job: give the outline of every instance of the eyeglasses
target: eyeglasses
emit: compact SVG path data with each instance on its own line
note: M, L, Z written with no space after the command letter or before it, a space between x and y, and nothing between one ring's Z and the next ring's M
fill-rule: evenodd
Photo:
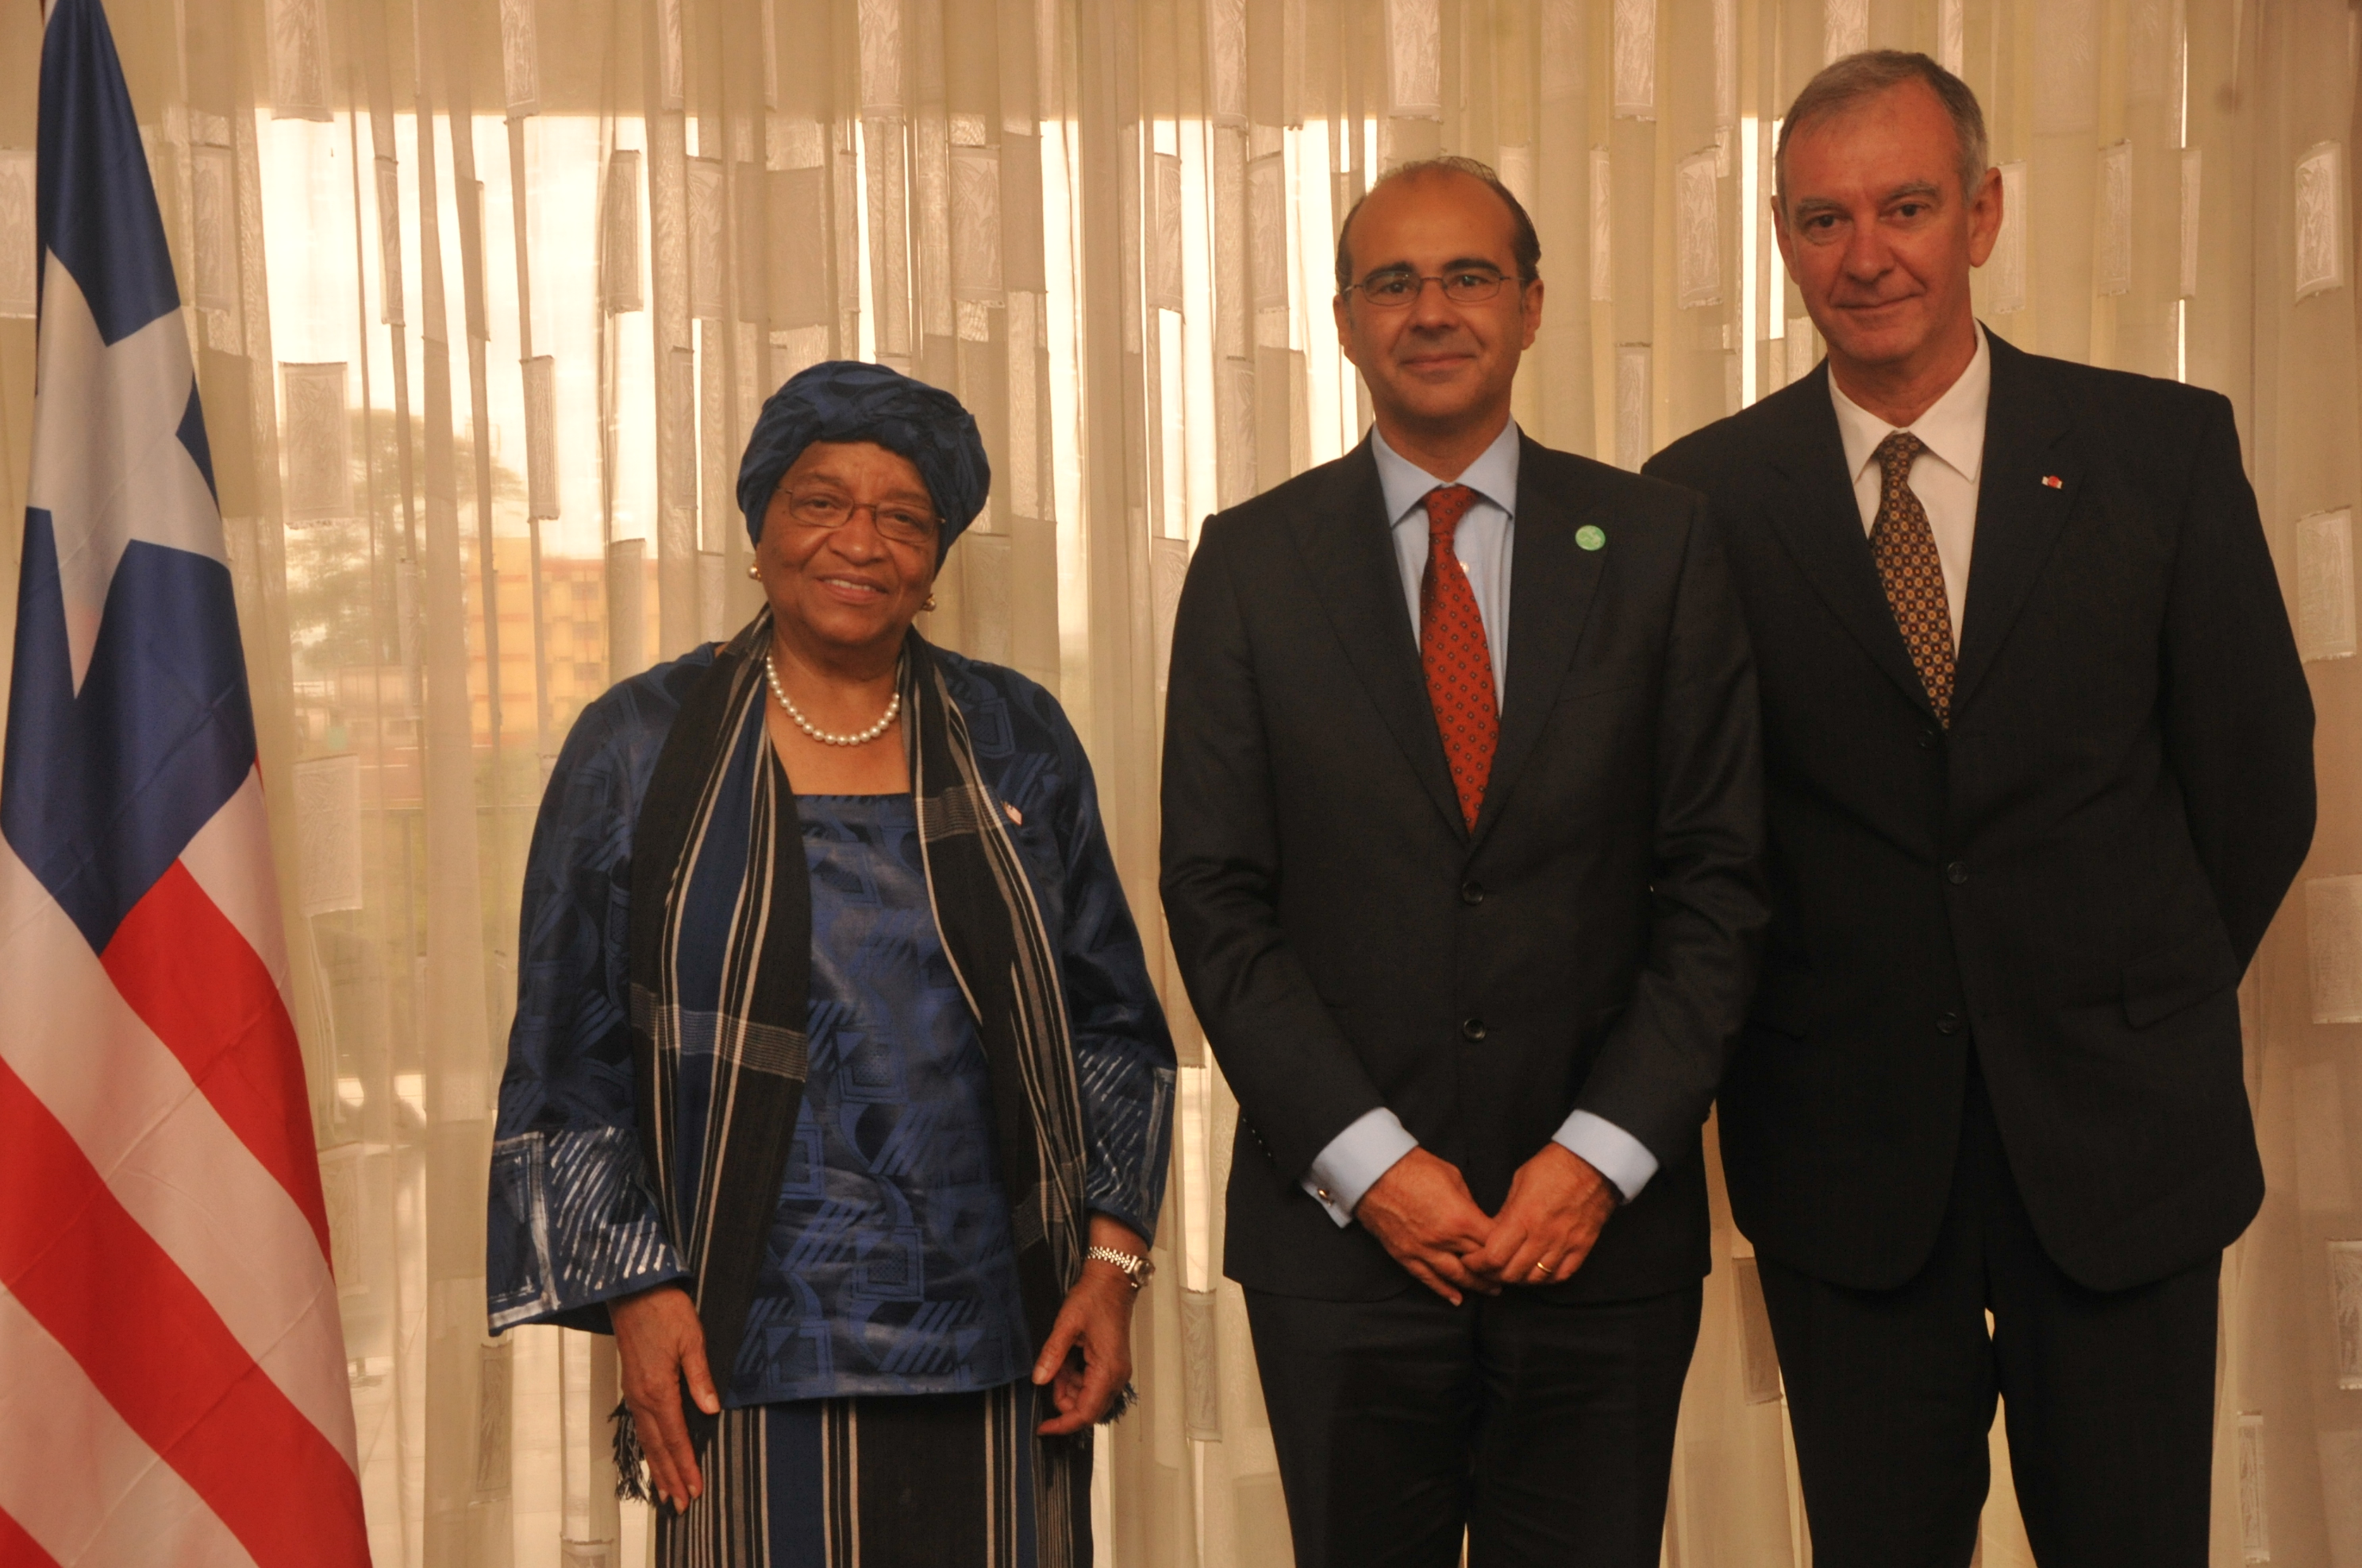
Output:
M1420 275L1407 268L1382 270L1349 288L1348 293L1358 291L1374 307L1388 309L1408 306L1423 293L1426 282L1438 282L1449 303L1472 305L1494 299L1508 279L1489 269L1467 269L1442 275Z
M869 511L877 532L890 543L913 547L933 545L941 526L937 518L930 513L900 502L855 503L835 494L821 491L785 494L789 518L800 526L822 530L835 530L846 525L857 512Z

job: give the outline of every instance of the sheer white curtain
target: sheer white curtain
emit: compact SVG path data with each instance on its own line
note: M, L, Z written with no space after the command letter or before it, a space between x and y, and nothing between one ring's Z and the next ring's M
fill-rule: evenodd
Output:
M545 1329L486 1339L480 1272L490 1116L511 1007L521 856L547 766L575 713L610 681L735 626L755 607L730 488L758 400L788 372L829 355L881 359L958 392L986 430L997 482L988 513L951 558L929 633L1056 689L1093 752L1120 862L1175 1011L1185 1071L1175 1183L1138 1331L1142 1408L1102 1441L1100 1542L1121 1568L1285 1563L1284 1511L1237 1292L1220 1279L1220 1206L1234 1109L1170 973L1153 889L1159 701L1170 614L1198 520L1356 441L1367 405L1327 325L1333 226L1376 168L1441 150L1492 161L1536 214L1551 293L1517 412L1536 437L1625 465L1809 369L1818 350L1760 219L1777 116L1824 60L1861 46L1923 48L1962 72L1986 102L2012 215L1977 296L1992 328L2038 351L2200 381L2232 395L2315 683L2324 812L2313 859L2248 981L2249 1075L2272 1190L2225 1271L2214 1562L2362 1566L2362 767L2352 517L2362 473L2352 221L2356 24L2337 0L115 0L113 17L177 256L245 620L380 1562L568 1568L640 1562L646 1521L612 1501L603 1415L615 1400L607 1342ZM1682 1568L1803 1568L1810 1557L1750 1247L1730 1226L1716 1183L1715 1270L1682 1425L1665 1558ZM32 385L30 182L39 12L0 8L0 585L12 614ZM2031 1561L1998 1483L1981 1552L1990 1568Z

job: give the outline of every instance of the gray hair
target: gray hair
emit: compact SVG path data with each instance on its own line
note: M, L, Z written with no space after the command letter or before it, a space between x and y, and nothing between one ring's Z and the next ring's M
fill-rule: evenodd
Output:
M1779 200L1785 208L1784 151L1799 128L1910 81L1921 81L1931 90L1947 113L1955 132L1962 199L1972 198L1989 166L1989 144L1983 116L1973 92L1964 82L1924 53L1879 49L1848 55L1829 63L1808 82L1787 110L1775 151L1775 172Z
M1442 172L1455 173L1473 178L1487 186L1507 207L1513 221L1513 253L1521 284L1536 282L1540 250L1537 229L1525 208L1491 166L1473 158L1452 155L1407 161L1386 170L1353 204L1340 226L1335 256L1336 287L1341 297L1353 287L1349 241L1352 222L1369 195L1383 186L1398 180Z

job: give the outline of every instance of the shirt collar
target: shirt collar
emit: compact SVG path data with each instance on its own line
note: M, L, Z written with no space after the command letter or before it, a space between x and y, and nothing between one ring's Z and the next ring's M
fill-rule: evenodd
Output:
M1399 525L1440 483L1464 484L1514 519L1519 467L1520 429L1512 418L1493 443L1454 480L1439 480L1390 447L1374 424L1370 432L1371 446L1378 469L1389 527Z
M1943 394L1909 428L1932 453L1973 484L1979 480L1990 395L1992 362L1985 330L1978 325L1977 348L1970 364ZM1850 478L1861 474L1886 436L1898 429L1854 403L1839 389L1833 373L1828 381Z

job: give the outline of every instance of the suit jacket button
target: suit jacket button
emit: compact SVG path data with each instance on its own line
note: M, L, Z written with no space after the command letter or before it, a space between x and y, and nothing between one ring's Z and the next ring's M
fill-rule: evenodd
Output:
M1936 749L1940 742L1939 733L1933 728L1922 726L1917 738L1917 745L1923 749Z
M1460 1030L1463 1039L1472 1043L1483 1041L1486 1036L1486 1028L1481 1018L1471 1017L1463 1021Z
M1966 1026L1966 1021L1959 1012L1946 1012L1936 1021L1936 1027L1939 1032L1948 1036L1959 1033Z
M1460 897L1462 903L1471 906L1481 904L1484 900L1486 891L1481 883L1473 878L1463 882L1460 891Z
M1945 874L1949 883L1956 886L1965 884L1969 879L1969 871L1964 863L1954 860L1946 867Z

